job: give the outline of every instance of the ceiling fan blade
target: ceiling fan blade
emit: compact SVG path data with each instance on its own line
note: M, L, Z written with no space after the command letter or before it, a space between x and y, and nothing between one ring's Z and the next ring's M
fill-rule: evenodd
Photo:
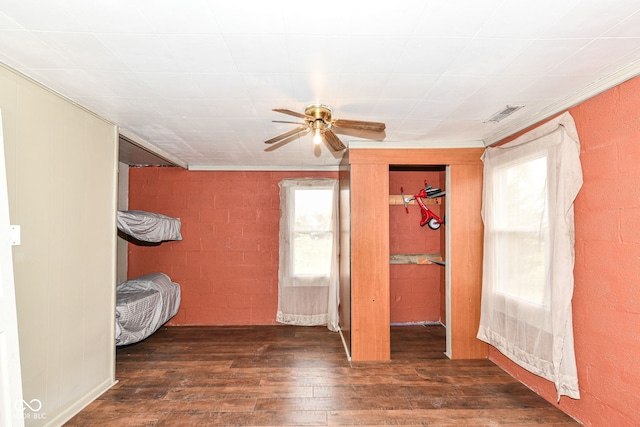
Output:
M290 137L297 134L298 133L308 130L308 126L304 125L292 130L265 141L265 144L271 144L276 142Z
M304 114L300 113L287 109L273 109L273 111L294 116L302 119L314 121L315 119L314 117Z
M361 139L365 139L375 141L381 141L385 140L386 136L385 131L381 131L364 130L352 128L345 128L333 127L334 132L340 135L344 135Z
M306 127L306 123L300 122L289 121L277 120L272 120L272 122L277 123L285 123L292 124L305 125Z
M336 151L340 151L346 149L346 147L333 131L331 129L327 129L324 133L324 136L327 142L332 148L332 149Z
M333 123L334 126L342 128L348 128L364 130L369 130L379 132L383 131L386 127L384 123L378 122L361 121L353 120L346 120L336 119Z

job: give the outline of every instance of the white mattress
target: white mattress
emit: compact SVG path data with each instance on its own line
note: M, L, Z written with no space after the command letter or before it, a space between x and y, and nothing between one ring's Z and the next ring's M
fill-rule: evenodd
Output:
M152 242L159 242L171 240L182 240L181 231L181 223L180 219L171 217L157 213L135 210L117 211L117 226L119 230L141 241Z
M152 334L177 313L180 303L181 294L179 285L175 283L164 273L156 272L126 281L117 286L116 293L116 345L118 346L130 344L141 341Z

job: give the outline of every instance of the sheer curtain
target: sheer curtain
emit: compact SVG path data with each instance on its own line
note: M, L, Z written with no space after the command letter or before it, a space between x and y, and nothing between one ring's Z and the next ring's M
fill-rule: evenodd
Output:
M492 345L516 363L533 373L554 382L559 400L562 394L576 399L580 398L573 343L572 310L574 251L574 220L573 203L582 184L582 175L579 157L579 142L573 119L568 112L503 146L488 148L483 155L484 169L484 183L482 215L485 227L481 317L478 338Z
M285 179L280 182L280 230L278 304L276 320L281 323L306 326L325 325L332 331L338 331L339 279L338 253L339 249L338 204L338 181L334 179Z

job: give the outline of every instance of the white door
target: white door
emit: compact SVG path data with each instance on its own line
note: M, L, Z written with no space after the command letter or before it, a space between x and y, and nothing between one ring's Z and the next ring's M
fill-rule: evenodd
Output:
M11 245L12 237L10 226L7 187L3 137L2 128L2 116L0 111L0 427L24 426L21 376L15 296Z

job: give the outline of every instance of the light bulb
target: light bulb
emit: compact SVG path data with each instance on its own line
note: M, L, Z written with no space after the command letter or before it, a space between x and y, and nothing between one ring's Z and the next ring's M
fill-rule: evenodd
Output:
M312 139L313 143L317 145L321 144L322 140L322 136L320 130L321 129L315 129L314 135Z

